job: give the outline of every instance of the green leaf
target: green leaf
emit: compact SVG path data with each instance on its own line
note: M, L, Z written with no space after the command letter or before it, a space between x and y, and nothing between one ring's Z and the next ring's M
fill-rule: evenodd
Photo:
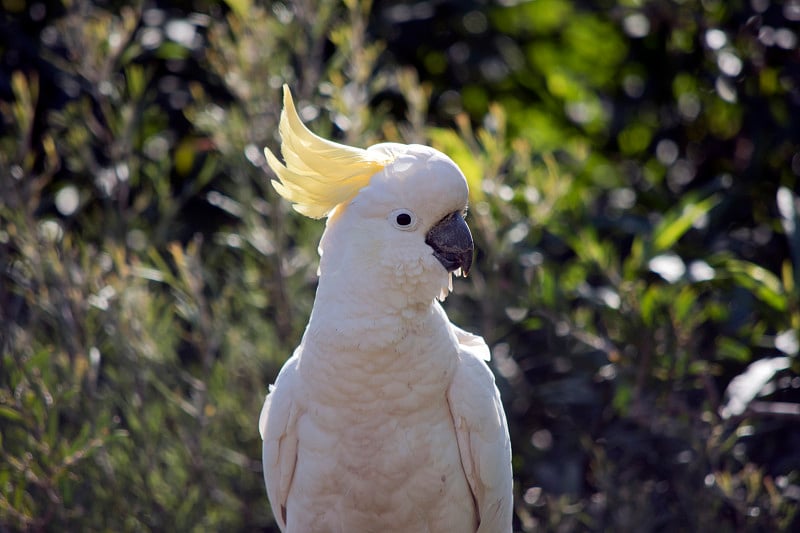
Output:
M624 261L623 266L623 276L626 281L636 280L639 279L640 273L643 268L646 268L645 259L646 251L646 245L645 241L641 236L637 236L632 242L630 252Z
M132 65L127 68L125 72L127 80L128 92L131 99L135 100L140 98L144 93L147 81L146 82L144 70L140 65Z
M23 417L21 413L15 409L4 405L0 405L0 417L13 422L23 422Z
M779 277L763 267L747 261L735 259L728 259L724 264L724 268L739 285L753 293L758 299L779 311L785 311L788 305L786 293Z
M179 60L186 59L191 54L191 50L185 47L184 45L174 42L166 41L157 50L156 54L158 58L169 60Z
M542 269L539 274L538 281L539 293L542 303L548 307L555 307L558 300L557 287L556 281L552 274L549 270Z
M621 386L616 389L612 402L615 409L618 413L625 414L630 406L633 396L631 387L625 386Z
M20 71L14 71L11 77L11 85L16 103L13 108L16 121L20 127L26 127L33 119L33 114L35 105L38 98L38 80L35 76L31 78L30 82L24 73Z
M640 300L640 312L642 320L647 327L652 326L654 322L656 307L658 303L658 298L659 294L662 289L660 286L651 285L643 294Z
M697 296L691 286L685 286L673 301L673 307L675 314L675 319L680 323L684 323L687 321L690 314L695 308L695 304L697 301Z
M717 353L721 358L730 359L742 362L746 362L750 360L751 356L751 352L748 346L736 340L725 337L720 337L716 342Z
M653 234L653 254L666 250L672 247L701 217L705 215L719 203L720 197L715 194L703 200L696 203L692 197L683 205L676 210L667 214L663 220L655 227Z
M249 13L251 8L251 0L226 0L225 4L226 3L237 16L243 19L247 19Z
M617 140L621 151L625 154L631 155L640 153L647 149L651 142L653 131L647 125L640 123L635 123L620 132Z

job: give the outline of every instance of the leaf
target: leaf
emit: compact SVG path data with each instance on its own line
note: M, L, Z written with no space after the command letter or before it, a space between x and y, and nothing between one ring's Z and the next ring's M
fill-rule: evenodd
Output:
M191 53L191 50L186 48L185 46L179 43L167 41L162 44L156 51L156 56L162 59L169 60L180 60L188 58Z
M251 8L251 0L226 0L225 4L226 3L237 16L246 21Z
M683 288L675 299L673 299L673 308L676 321L684 325L691 323L689 317L692 312L696 310L695 303L698 303L698 298L693 289L689 284Z
M633 240L630 251L623 264L623 275L625 280L628 281L639 279L640 271L644 267L643 262L645 258L646 243L642 236L636 236Z
M15 117L19 125L28 125L33 119L34 108L38 99L38 78L32 74L30 81L22 71L14 71L11 78L11 85L16 103L14 110Z
M676 283L684 277L686 270L685 264L681 257L673 253L665 253L654 257L647 263L650 270L656 273L666 281L671 284Z
M144 69L138 65L130 65L125 71L127 82L127 87L130 98L134 100L141 98L144 93L147 81L146 82Z
M658 297L663 289L659 286L655 285L651 285L643 294L640 300L640 312L641 318L645 325L649 327L654 323L655 312L658 301Z
M22 422L23 418L22 414L17 410L7 406L0 405L0 417L13 422Z
M552 274L549 270L542 269L539 273L538 280L538 285L540 298L543 304L548 307L555 307L558 300L558 285Z
M795 281L795 276L800 276L800 263L797 269L793 268L792 262L788 259L785 259L782 264L782 280L787 293L793 293L796 287L800 287L800 279L797 284Z
M781 221L789 246L794 266L795 286L800 286L800 196L799 196L786 187L780 187L777 193L776 201L781 217Z
M785 311L788 304L786 294L780 278L765 268L747 261L735 259L729 259L724 263L724 267L740 286L752 292L758 299L779 311Z
M726 337L721 337L716 342L716 347L717 355L721 358L745 362L751 359L751 351L746 345L736 340Z
M691 199L676 210L667 214L663 220L655 227L653 234L653 253L657 253L671 248L700 218L704 216L720 202L720 197L715 194L701 201L695 202Z
M720 410L720 415L725 418L742 414L753 400L773 378L777 372L789 368L792 360L788 357L776 357L758 360L749 365L745 372L735 377L729 384L725 393L727 400Z
M633 392L630 386L621 385L616 390L612 402L614 408L618 413L625 414L628 410L633 399Z

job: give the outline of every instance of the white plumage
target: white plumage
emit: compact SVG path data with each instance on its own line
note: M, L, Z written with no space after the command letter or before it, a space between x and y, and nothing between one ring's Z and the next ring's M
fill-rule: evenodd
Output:
M362 151L313 136L298 119L286 88L281 126L285 167L267 150L268 162L281 180L275 187L304 214L329 217L320 245L320 279L312 314L300 345L285 364L264 403L259 423L263 444L264 475L271 507L282 532L509 532L512 521L511 451L505 416L492 373L485 364L490 352L484 340L451 324L436 297L443 299L452 284L452 273L469 270L473 243L462 217L468 194L465 177L451 160L433 148L417 145L381 144Z

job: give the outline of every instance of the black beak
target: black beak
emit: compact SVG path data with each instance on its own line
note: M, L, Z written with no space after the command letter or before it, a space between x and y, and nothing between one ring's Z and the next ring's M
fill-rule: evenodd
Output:
M444 267L449 273L461 268L464 277L468 274L473 258L474 245L469 228L460 212L453 212L445 217L430 229L426 236L425 242L433 249L433 255Z

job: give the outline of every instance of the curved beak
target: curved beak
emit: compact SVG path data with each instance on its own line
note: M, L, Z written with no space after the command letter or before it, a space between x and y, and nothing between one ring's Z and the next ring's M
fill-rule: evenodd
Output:
M433 255L444 267L449 272L454 272L460 268L464 276L468 274L473 258L474 246L470 230L460 212L453 212L445 217L430 229L426 236L425 242L433 249Z

